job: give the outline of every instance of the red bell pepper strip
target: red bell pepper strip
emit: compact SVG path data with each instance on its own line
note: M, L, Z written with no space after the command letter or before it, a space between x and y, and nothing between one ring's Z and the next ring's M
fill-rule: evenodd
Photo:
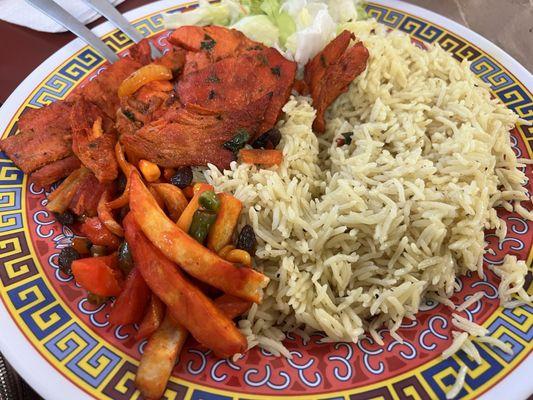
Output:
M98 217L94 217L86 219L81 225L79 229L81 233L89 239L92 243L96 245L105 246L113 250L117 249L120 244L120 239L108 230Z
M75 260L72 264L72 272L77 282L85 289L90 292L103 297L118 296L122 292L123 282L123 278L121 273L117 266L117 254L99 257L93 257Z
M143 317L146 308L150 298L150 291L138 269L134 268L129 274L127 278L121 294L116 300L110 313L109 320L111 324L124 325L139 322Z

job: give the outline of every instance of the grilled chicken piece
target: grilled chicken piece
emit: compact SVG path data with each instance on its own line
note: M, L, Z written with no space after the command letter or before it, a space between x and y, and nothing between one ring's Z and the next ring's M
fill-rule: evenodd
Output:
M356 37L348 31L344 31L327 45L323 50L306 64L304 78L313 99L313 106L318 111L312 127L319 133L325 132L325 122L324 115L327 108L341 93L345 92L352 81L365 70L369 55L368 51L361 42L360 42L349 48L350 41Z
M262 121L266 106L270 100L270 96L266 95L243 108L218 112L206 109L196 105L188 105L183 108L169 110L164 117L145 126L133 134L123 134L120 140L124 145L127 152L135 157L143 158L155 163L162 167L169 168L192 165L196 166L211 163L221 168L227 168L234 157L231 151L224 148L223 144L234 137L241 129L245 129L251 134L255 133Z
M99 182L108 182L117 178L118 174L118 165L115 157L114 148L116 141L116 134L114 129L112 120L106 116L102 110L92 103L80 97L73 105L70 116L70 120L72 131L72 149L81 162L94 173Z
M97 215L97 209L98 203L102 194L110 185L102 183L97 180L94 174L89 173L83 180L70 202L69 209L78 216L83 216L92 217Z
M108 117L114 119L119 105L117 90L122 80L132 72L150 61L150 51L147 42L132 47L130 56L122 59L110 66L96 78L83 87L76 90L65 100L55 102L39 109L29 110L20 117L18 124L20 133L0 141L0 149L4 151L24 173L29 174L41 168L35 178L42 184L48 183L55 176L60 177L62 168L66 168L67 161L53 165L46 169L42 168L48 165L67 158L73 155L72 144L72 134L69 117L72 105L80 98L84 98L100 107Z
M178 47L172 46L162 57L154 61L154 63L162 65L168 68L173 71L174 78L183 72L183 68L185 64L187 51L183 49Z
M239 56L242 52L251 50L264 48L264 46L247 38L244 34L236 30L217 26L208 26L204 27L196 26L184 26L175 30L169 39L171 43L188 51L185 67L183 74L186 75L206 67L211 64L226 58Z
M123 115L128 116L133 123L139 127L157 119L165 113L168 108L173 106L176 99L174 85L171 81L153 81L144 85L132 95L120 99L121 107ZM172 70L174 78L178 77L182 72L185 62L185 58L186 50L179 48L173 47L160 58L154 61L154 64L160 64ZM132 126L132 124L123 125L122 121L117 121L117 128L119 132Z
M180 102L184 104L196 104L211 110L232 110L245 108L251 103L268 94L271 96L265 112L265 119L256 134L260 134L272 128L278 119L281 109L288 99L293 84L296 71L296 64L283 58L279 52L272 48L264 48L260 50L247 51L236 57L230 57L209 65L205 68L185 76L178 82L176 91Z
M105 113L108 118L114 119L118 108L120 107L120 101L117 92L120 85L124 79L128 77L131 73L140 68L143 64L129 58L122 58L121 60L111 65L96 78L91 81L78 92L74 94L83 98L99 107Z
M164 114L169 107L173 106L176 99L173 83L167 81L153 81L144 85L132 95L121 99L121 108L123 113L130 118L132 122L142 125L144 125L158 118Z
M48 164L72 155L71 145L72 141L69 121L70 103L63 101L57 101L43 108L27 110L20 118L18 124L20 133L0 141L0 147L7 155L24 173L28 174Z
M51 184L57 181L62 178L67 177L71 173L81 167L81 162L76 156L72 155L63 159L53 162L39 169L31 174L31 177L34 182L42 186L46 186Z

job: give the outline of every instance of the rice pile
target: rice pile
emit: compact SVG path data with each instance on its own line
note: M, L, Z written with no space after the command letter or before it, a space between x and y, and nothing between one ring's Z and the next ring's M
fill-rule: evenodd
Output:
M396 332L404 317L413 319L426 295L449 304L456 277L472 270L483 275L484 229L495 228L500 239L506 235L506 228L493 207L502 206L528 219L533 215L519 203L529 199L524 188L525 176L518 168L523 166L511 149L509 131L518 120L517 116L491 97L487 87L470 72L468 62L460 64L439 47L422 50L412 45L408 36L399 32L387 33L384 27L370 20L352 23L350 27L369 49L370 59L366 71L354 81L347 93L340 96L328 112L328 132L317 138L311 128L315 113L308 97L293 97L284 108L285 116L279 124L284 160L281 166L268 169L234 163L230 170L221 172L212 166L204 175L220 191L231 192L243 202L247 217L241 222L252 224L258 238L257 267L271 278L263 304L253 306L240 325L251 347L259 345L276 354L289 355L281 342L290 330L304 335L322 330L330 341L357 341L366 331L381 344L377 329L384 325L400 340ZM504 264L494 269L501 276L500 295L504 303L511 302L513 294L525 302L532 301L522 286L528 269L524 262L508 255ZM468 334L478 337L485 334L456 314L453 323L459 331L449 355L470 342ZM351 143L339 146L336 141L351 132Z

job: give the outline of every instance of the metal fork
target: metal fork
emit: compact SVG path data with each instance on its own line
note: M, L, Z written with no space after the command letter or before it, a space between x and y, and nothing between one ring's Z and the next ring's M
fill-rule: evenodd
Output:
M144 38L140 32L136 30L122 14L107 0L83 0L87 4L100 14L106 18L115 26L128 36L136 43L140 42ZM152 59L158 58L162 56L162 54L150 40L149 42Z
M52 0L25 0L30 4L44 13L69 30L95 49L110 62L113 63L120 59L106 44L84 25L64 9ZM128 36L136 43L143 39L142 35L108 2L104 0L84 0L88 4ZM154 46L152 42L149 42L152 58L162 57L162 53Z

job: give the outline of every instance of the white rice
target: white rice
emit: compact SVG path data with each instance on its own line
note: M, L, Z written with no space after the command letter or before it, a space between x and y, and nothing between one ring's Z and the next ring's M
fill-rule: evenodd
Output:
M455 309L459 312L461 312L465 310L473 304L480 300L485 296L485 292L477 292L471 296Z
M454 354L458 352L462 348L464 344L468 339L468 333L464 332L460 333L461 332L452 331L453 337L453 341L451 345L445 350L443 351L442 356L443 359L446 359L450 357Z
M251 223L258 238L257 267L271 278L263 303L254 306L240 324L250 347L258 345L275 354L290 355L281 343L287 332L296 331L306 334L316 331L324 332L329 340L355 342L367 331L378 343L382 342L377 330L384 325L395 336L403 318L414 318L426 293L453 308L448 298L453 294L456 277L471 271L482 274L482 257L485 250L484 229L494 228L501 239L505 236L506 229L493 208L502 205L529 219L532 214L520 205L520 201L529 199L524 184L526 180L510 144L509 131L520 119L491 96L487 86L471 73L467 62L459 63L437 45L425 51L412 45L408 36L397 32L387 33L384 27L370 20L351 23L351 28L370 51L369 66L327 112L327 133L317 137L311 128L315 113L307 97L293 97L284 108L285 115L279 125L282 135L283 163L278 167L263 169L248 165L233 163L230 170L221 172L212 166L204 175L218 190L232 193L243 202L246 216L240 224ZM512 257L506 257L504 264L493 268L502 278L499 290L502 301L509 302L514 294L526 303L532 301L523 288L528 266ZM485 336L486 330L455 314L452 322L457 328L476 336ZM352 144L338 147L336 140L345 132L352 133Z
M464 364L460 369L455 382L451 389L447 392L446 397L448 399L454 399L460 392L464 385L467 371L467 368Z

